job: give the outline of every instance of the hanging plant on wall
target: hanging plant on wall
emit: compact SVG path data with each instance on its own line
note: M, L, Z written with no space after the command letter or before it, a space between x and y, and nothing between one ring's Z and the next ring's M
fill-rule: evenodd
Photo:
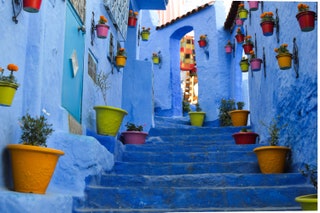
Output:
M235 37L237 41L238 44L242 44L244 41L244 37L245 37L240 28L237 28L237 32L235 33L237 33Z
M244 50L245 54L249 55L251 50L252 50L254 46L252 41L251 40L252 37L249 35L248 35L244 37L244 44L242 45Z
M260 71L261 69L261 67L262 59L256 57L256 55L253 49L252 51L251 49L250 54L250 59L251 57L250 61L251 71Z
M225 46L225 52L228 53L232 53L233 47L233 45L229 39L227 43Z
M255 11L258 10L259 5L259 1L248 1L249 6L249 10L251 11Z
M200 39L198 41L199 47L203 47L207 46L207 35L205 34L201 35L200 34Z
M0 105L5 106L11 106L13 99L17 89L19 86L16 79L13 74L13 72L17 72L19 68L18 67L17 65L13 64L9 64L7 67L7 69L11 72L9 76L5 76L3 75L4 71L4 69L0 67Z
M127 58L125 48L119 48L117 52L116 59L116 66L119 67L124 67L126 64L126 60Z
M131 10L129 10L128 22L128 26L131 27L136 27L138 12Z
M316 16L315 12L311 11L309 11L309 7L307 4L303 4L302 3L298 4L298 11L299 11L296 17L299 23L301 31L306 32L312 31L314 28L315 16Z
M247 72L249 69L249 63L247 58L246 57L242 57L242 59L239 64L240 64L241 71L243 72Z
M39 12L41 6L42 0L23 0L23 7L24 11L32 13L36 13Z
M245 20L247 19L248 14L248 10L244 8L244 4L242 2L240 5L239 3L238 10L238 15L240 19L244 21Z
M104 39L107 38L109 27L106 23L108 22L107 18L105 16L101 15L99 21L97 25L96 24L97 37L100 38Z
M149 40L150 32L150 28L142 27L141 35L142 41L148 41Z
M290 69L291 67L292 59L292 55L287 49L288 44L284 43L285 44L281 44L279 48L275 48L274 50L277 54L278 53L276 57L278 61L279 68L283 70Z
M264 37L265 36L269 36L273 35L274 28L275 24L272 12L265 12L260 15L261 21L260 25L262 29Z

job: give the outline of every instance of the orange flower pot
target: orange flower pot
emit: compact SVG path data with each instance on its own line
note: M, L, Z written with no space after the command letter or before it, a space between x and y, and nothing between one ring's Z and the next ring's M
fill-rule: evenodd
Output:
M247 124L248 116L250 112L251 111L245 110L233 110L228 112L231 118L232 124L234 126L246 126Z
M255 147L254 151L257 156L258 161L260 169L263 174L267 174L282 173L284 172L286 163L286 156L289 150L291 150L287 147L281 146L264 146L256 148Z
M116 55L116 66L119 67L124 67L126 65L126 61L127 57L125 56L118 55L117 57Z
M276 56L276 57L278 61L279 68L282 70L290 69L291 68L292 60L292 54L288 53L282 53L284 54L280 54Z

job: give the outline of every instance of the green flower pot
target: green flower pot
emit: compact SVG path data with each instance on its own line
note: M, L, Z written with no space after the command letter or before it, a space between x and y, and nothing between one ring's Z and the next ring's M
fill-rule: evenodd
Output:
M11 106L13 99L15 95L16 91L18 87L18 85L17 84L1 81L0 82L0 105L7 106Z
M296 202L300 203L300 204L302 208L302 210L311 210L316 211L317 209L317 194L308 194L310 195L305 195L297 197L295 199Z
M205 112L189 112L190 121L192 126L200 126L200 128L203 124L205 116Z
M94 109L96 112L96 123L97 133L101 135L103 135L116 136L123 120L124 116L128 114L125 110L119 108L108 106L95 106Z

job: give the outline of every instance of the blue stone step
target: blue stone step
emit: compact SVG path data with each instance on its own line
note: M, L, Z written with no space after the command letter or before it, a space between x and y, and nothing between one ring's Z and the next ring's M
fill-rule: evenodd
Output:
M138 209L150 208L155 209L169 209L173 210L177 208L248 208L287 207L297 207L300 205L295 201L295 197L304 194L314 193L313 187L303 184L292 186L274 186L236 187L210 187L206 186L202 187L176 187L172 186L164 187L155 187L151 186L143 187L115 187L87 186L86 190L86 194L89 199L77 205L87 208L112 208L125 209L129 208Z
M228 135L182 135L178 137L176 136L168 136L154 137L150 137L150 136L146 139L146 143L152 143L161 141L162 142L171 143L175 143L191 144L189 143L196 144L206 144L225 143L234 143L234 140L232 136Z
M215 174L202 174L180 175L161 175L157 176L149 175L132 175L106 174L106 173L101 176L95 176L91 177L86 181L91 185L95 185L119 187L135 187L149 186L156 187L167 187L171 186L180 187L188 187L186 186L201 187L205 186L214 187L230 186L237 187L262 186L279 186L288 185L305 184L307 183L306 178L299 173L270 174L237 174L233 173Z
M239 162L244 161L255 161L257 158L255 153L251 151L230 151L226 152L222 151L208 152L129 152L124 152L122 157L122 161L127 162L185 162L229 162L235 160Z
M108 173L118 174L155 175L165 175L188 174L193 174L216 173L260 173L259 167L257 161L250 161L248 162L228 162L224 163L210 162L183 163L167 163L131 162L116 162L114 168Z

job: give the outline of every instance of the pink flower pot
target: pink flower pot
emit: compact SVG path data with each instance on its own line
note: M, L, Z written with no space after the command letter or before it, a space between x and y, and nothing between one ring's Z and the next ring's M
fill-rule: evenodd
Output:
M251 11L255 11L259 9L258 8L259 1L248 1L249 6L249 10Z
M109 27L108 25L102 24L97 24L96 26L97 36L98 38L102 38L103 39L107 38Z
M258 58L254 58L256 59L251 59L250 61L251 71L259 71L261 70L261 66L262 60Z
M241 18L236 18L236 20L235 21L237 26L242 26L243 24L243 20L239 19Z
M260 25L262 29L264 37L265 36L269 36L273 35L274 27L274 22L272 21L265 21L260 24Z
M314 28L315 16L315 12L311 11L305 11L297 14L296 17L299 22L300 28L303 32L308 32L313 30Z
M148 135L146 132L136 131L124 131L126 132L122 132L122 135L124 139L124 144L144 144L146 139L147 134Z
M232 51L232 46L228 45L226 45L225 48L225 52L227 53L231 53Z

